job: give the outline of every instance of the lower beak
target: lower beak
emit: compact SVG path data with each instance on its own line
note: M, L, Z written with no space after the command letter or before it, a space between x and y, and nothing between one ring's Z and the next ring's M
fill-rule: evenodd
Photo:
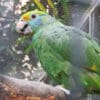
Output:
M22 20L19 20L16 25L16 31L21 34L28 34L32 33L32 30L28 23Z

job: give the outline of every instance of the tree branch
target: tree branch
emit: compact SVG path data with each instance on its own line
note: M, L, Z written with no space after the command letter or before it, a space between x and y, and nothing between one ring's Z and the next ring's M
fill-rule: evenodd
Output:
M63 91L55 87L42 83L43 82L28 81L20 79L13 78L6 76L0 74L0 100L67 100L67 97Z

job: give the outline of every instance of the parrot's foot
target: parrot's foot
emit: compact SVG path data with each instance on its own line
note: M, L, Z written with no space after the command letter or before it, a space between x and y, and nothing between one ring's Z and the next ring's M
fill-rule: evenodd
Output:
M92 100L92 94L88 94L87 99L88 100Z
M64 86L58 85L54 88L56 88L62 90L67 96L68 97L67 100L87 100L85 96L85 99L84 96L82 96L81 92L76 92L78 91L71 92L71 91L64 88L62 87ZM89 98L89 100L90 100L90 99Z
M68 90L64 88L62 87L64 86L58 85L54 88L56 88L62 90L67 96L67 100L74 100L72 96L71 95L70 90Z
M71 91L70 95L68 95L68 100L87 100L87 98L86 94L82 93L84 92L78 91L73 91L75 90ZM89 98L89 100L90 100L90 99Z
M55 88L59 89L63 91L65 91L63 92L67 95L70 95L70 90L68 90L64 88L60 85L57 85Z

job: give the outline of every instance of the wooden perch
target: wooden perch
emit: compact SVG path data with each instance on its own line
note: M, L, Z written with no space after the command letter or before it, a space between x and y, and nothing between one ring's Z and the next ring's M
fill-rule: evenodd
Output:
M49 85L44 84L44 83L32 81L28 81L20 79L13 78L6 76L0 74L0 100L67 100L67 97L63 91L55 87L53 87Z

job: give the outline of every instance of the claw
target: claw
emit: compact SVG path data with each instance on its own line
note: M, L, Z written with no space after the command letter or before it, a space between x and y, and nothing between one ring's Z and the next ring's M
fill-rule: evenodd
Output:
M55 88L59 89L65 92L65 94L70 95L70 90L68 90L64 88L60 85L57 85Z

